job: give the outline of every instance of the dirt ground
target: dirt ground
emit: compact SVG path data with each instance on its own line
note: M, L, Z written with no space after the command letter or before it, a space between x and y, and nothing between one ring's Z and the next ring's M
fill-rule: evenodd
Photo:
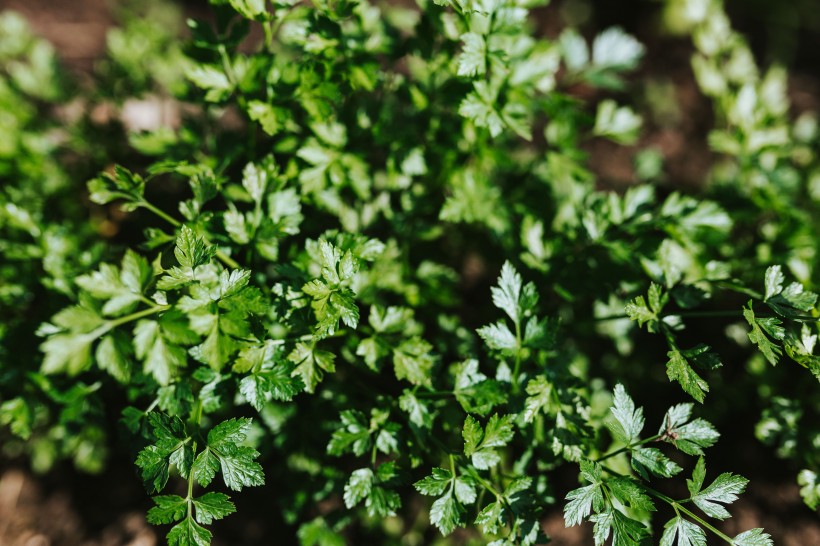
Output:
M146 523L144 515L149 502L127 462L105 476L88 479L74 475L69 467L45 477L36 476L22 466L0 466L0 546L152 546L163 543L156 529ZM682 187L699 185L713 158L706 144L706 133L711 123L711 111L708 100L700 95L688 67L689 47L684 41L666 41L661 45L651 36L642 34L640 28L627 28L648 44L650 51L662 51L647 58L639 78L647 75L672 91L677 107L675 122L650 124L639 146L653 145L663 154L669 174ZM107 0L1 0L0 9L16 10L27 17L35 31L51 41L70 70L87 74L105 48L105 31L113 21ZM753 527L765 527L779 546L820 546L820 519L802 504L796 483L786 480L769 481L752 480L748 493L733 506L734 517L721 526L729 535ZM633 150L599 140L589 147L591 164L605 187L617 187L634 182ZM819 108L820 75L815 71L794 70L790 93L796 112ZM592 545L590 525L565 530L561 512L545 515L544 528L555 546ZM214 545L267 543L261 530L257 541L216 538ZM559 5L538 13L541 19L557 16ZM186 8L200 10L202 2L185 2ZM765 477L767 471L761 468L759 474Z

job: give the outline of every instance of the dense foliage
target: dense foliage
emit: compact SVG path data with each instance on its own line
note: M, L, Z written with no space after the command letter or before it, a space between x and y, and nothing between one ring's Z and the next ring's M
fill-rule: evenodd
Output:
M553 40L538 34L530 11L544 1L496 0L423 2L212 0L212 21L190 21L184 47L176 38L178 17L161 4L135 5L124 26L109 33L107 58L95 71L98 88L91 94L59 73L52 50L11 13L0 17L0 178L0 363L0 411L5 456L27 456L42 472L66 456L84 471L101 472L114 437L106 416L120 411L137 468L154 503L147 520L166 527L170 545L208 545L211 524L237 510L230 497L246 487L266 487L271 507L303 545L430 543L442 534L457 543L524 545L545 543L539 520L552 504L562 507L567 526L593 521L595 544L638 545L654 532L660 545L706 545L707 532L734 546L771 545L768 533L753 528L730 538L715 526L746 487L747 479L705 461L722 423L751 418L745 405L763 409L756 436L799 467L803 499L814 510L820 501L820 419L817 286L820 213L819 132L814 116L791 117L784 68L760 69L716 0L672 0L667 7L691 34L696 51L691 62L700 88L713 102L716 123L708 138L717 158L701 191L686 195L664 178L662 156L651 147L636 153L636 185L605 192L588 166L587 142L603 138L627 147L639 143L644 119L628 101L629 78L646 49L617 26L588 39L569 27ZM179 122L140 129L94 119L101 106L125 112L135 97L175 97ZM672 400L668 411L644 415L643 398ZM578 487L563 489L567 473L580 476Z

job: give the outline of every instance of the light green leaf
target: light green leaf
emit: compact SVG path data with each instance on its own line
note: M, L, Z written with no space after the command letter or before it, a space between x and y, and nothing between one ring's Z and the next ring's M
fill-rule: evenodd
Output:
M732 539L732 546L773 546L774 543L769 534L765 533L763 529L759 528L755 528L739 534Z
M631 461L633 467L644 479L649 480L649 474L662 477L672 477L683 469L673 461L667 457L658 448L639 448L631 452L632 457Z
M676 517L666 523L664 532L661 538L660 546L699 546L706 546L706 537L705 533L699 526L680 517Z
M737 500L739 494L745 490L748 480L740 476L729 473L724 473L718 476L713 483L704 489L699 490L705 473L705 466L701 457L693 475L693 481L686 481L692 494L691 499L702 511L711 517L719 519L725 519L731 517L728 511L719 503L730 504Z
M456 527L464 525L461 521L463 515L465 511L452 493L441 497L434 502L430 510L430 520L440 531L445 536L450 534Z
M606 137L620 144L629 145L634 144L637 140L643 119L631 109L625 106L619 107L615 101L608 99L601 102L598 107L593 131L595 135Z
M486 50L487 46L483 36L472 32L462 34L463 49L458 59L458 64L457 75L472 77L483 75L486 70Z
M365 468L356 470L353 472L345 485L343 499L347 508L350 509L366 498L370 495L374 480L374 476L372 470Z
M616 439L628 445L630 445L637 441L644 426L643 408L635 408L634 403L627 393L623 385L619 384L615 386L614 395L614 406L610 409L616 420L608 422L607 426L613 434Z
M431 372L436 360L430 353L432 346L424 340L419 337L415 337L404 341L393 351L393 362L397 379L406 379L416 385L431 385Z

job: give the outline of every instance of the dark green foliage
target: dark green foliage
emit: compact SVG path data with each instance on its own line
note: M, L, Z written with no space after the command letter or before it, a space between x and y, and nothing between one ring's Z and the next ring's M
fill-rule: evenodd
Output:
M646 50L620 28L606 29L589 42L571 27L553 41L534 32L528 9L544 2L438 0L410 6L361 0L313 3L213 0L213 23L191 20L184 48L167 27L151 31L157 3L110 35L108 56L96 78L117 80L111 102L151 91L192 106L179 126L127 131L128 150L84 151L92 180L46 138L56 122L35 115L37 105L68 100L47 45L30 36L15 16L0 17L0 29L12 33L0 56L0 112L12 120L11 143L0 142L0 312L0 421L8 454L25 453L44 471L59 457L72 457L84 471L105 469L105 399L125 402L122 421L141 446L133 455L154 506L146 515L151 523L166 526L169 545L210 545L212 523L237 511L228 494L263 485L302 545L399 544L405 534L420 544L434 532L496 546L544 544L540 522L546 511L563 508L566 525L592 522L595 545L637 546L652 536L664 546L703 546L708 532L735 546L772 545L761 528L728 538L708 521L724 519L748 480L727 471L707 480L705 456L721 435L706 416L723 391L766 410L756 436L799 464L801 491L809 507L818 505L818 354L817 261L820 193L817 122L788 119L784 72L774 67L761 77L742 38L731 32L719 2L681 2L697 48L693 64L700 86L715 103L716 125L709 142L721 158L701 195L686 195L647 181L618 193L598 190L584 151L589 140L603 137L623 146L639 142L643 117L625 104L630 77ZM650 390L679 403L643 413L623 384L641 401ZM665 479L688 485L689 498L675 499L663 493ZM594 107L572 91L579 86L608 92ZM568 492L555 477L578 470L582 484ZM731 405L722 422L748 418L744 408ZM97 132L79 124L77 135L91 144ZM123 233L101 244L108 224ZM259 29L260 43L243 43L252 28ZM144 56L131 50L144 33ZM658 434L647 436L646 424L659 423Z

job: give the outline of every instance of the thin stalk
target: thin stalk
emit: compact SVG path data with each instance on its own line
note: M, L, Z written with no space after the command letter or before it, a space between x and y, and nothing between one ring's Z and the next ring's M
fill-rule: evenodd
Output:
M187 517L192 518L193 498L194 475L193 468L189 469L187 495L186 499L187 503ZM201 400L197 400L196 407L194 414L195 418L193 423L197 430L197 434L199 428L202 415L202 405ZM195 457L197 449L197 443L195 435L191 434L192 442L192 451Z
M155 398L152 402L144 412L146 414L150 413L153 409L157 407L159 403L159 398Z
M634 444L626 446L604 455L595 461L595 462L599 463L603 461L635 448L635 447L643 445L647 443L655 441L661 438L664 434L656 434L656 435L649 437Z
M181 227L182 223L177 220L166 213L154 205L147 201L143 200L140 202L140 206L147 209L175 227Z
M678 501L654 489L641 482L641 487L650 495L669 504L674 509L676 513L682 512L695 521L729 544L733 544L732 538L725 534L696 514L689 510ZM623 475L601 464L602 469L615 476L622 477Z
M264 30L265 38L265 48L268 53L271 54L273 53L274 38L273 25L273 20L266 20L262 25Z
M108 321L89 334L94 338L100 337L109 331L124 324L167 310L171 306L165 305L154 305L154 306L119 318Z
M144 208L150 211L176 228L182 227L182 223L149 202L142 199L139 204ZM241 265L232 258L220 250L216 251L215 256L227 266L233 269L240 269ZM205 238L206 245L211 243Z
M658 318L661 320L667 317L675 316L683 318L738 317L742 317L742 311L730 310L718 310L714 311L697 311L674 313L669 313ZM797 322L820 322L820 317L816 317L803 315L787 317L789 320L793 320ZM596 317L594 320L598 322L603 322L607 321L628 319L630 315L622 314L617 315L610 315L602 317ZM772 314L771 316L759 317L757 318L782 318Z
M292 338L286 338L271 340L266 341L272 345L283 345L289 342L294 341L309 341L314 339L314 336L311 334L304 335Z
M706 521L675 501L672 507L682 512L726 542L730 544L734 544L732 538L722 532Z
M452 391L428 391L426 392L419 392L414 395L420 398L444 398L451 397L455 395Z
M521 348L522 342L520 325L518 320L514 321L515 326L516 346L515 361L512 379L512 388L513 394L517 394L519 389L519 379L521 363Z

